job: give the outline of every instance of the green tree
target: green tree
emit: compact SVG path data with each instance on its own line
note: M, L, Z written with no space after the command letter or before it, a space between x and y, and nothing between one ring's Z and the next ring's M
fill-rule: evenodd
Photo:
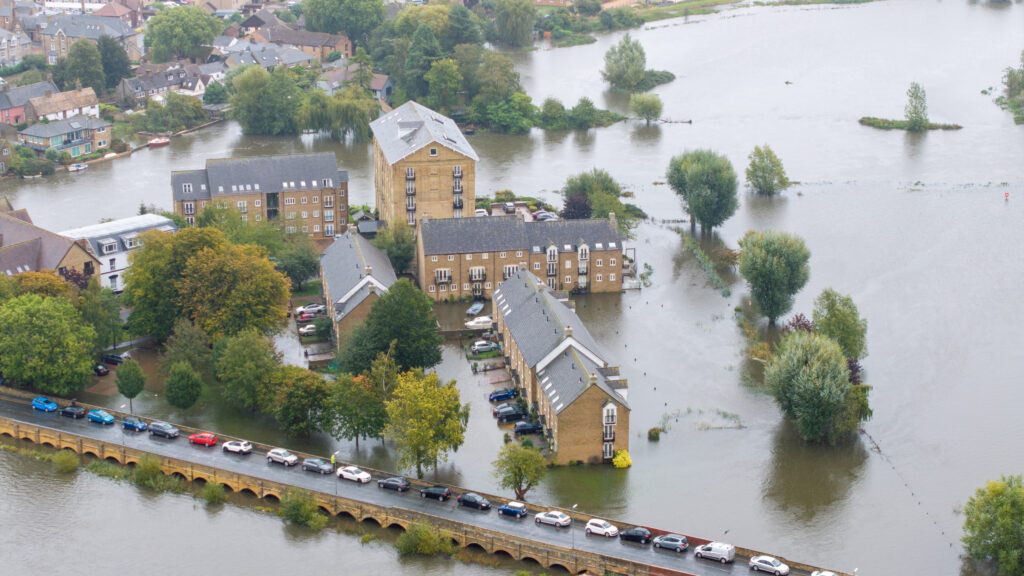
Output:
M214 81L210 83L206 88L203 97L203 102L207 104L219 104L227 102L229 96L227 90L222 83Z
M1024 482L1021 475L1002 476L999 481L988 481L984 487L979 487L964 507L963 542L968 554L979 559L991 559L997 562L1000 576L1019 575L1024 568Z
M737 178L731 163L726 157L709 150L696 150L671 158L667 174L667 180L673 189L683 200L688 213L692 216L693 222L701 225L702 229L709 230L720 225L735 213L738 206L737 191Z
M70 302L62 298L48 298L33 294L25 294L6 301L0 307L0 369L0 373L22 386L30 386L42 392L65 396L82 389L88 384L92 365L91 352L96 336L92 327L82 321L80 315Z
M271 341L255 330L246 330L236 335L227 337L218 342L214 363L214 373L217 380L223 387L222 396L232 404L251 410L270 411L273 405L273 389L274 375L280 363L280 356L276 351Z
M201 8L190 6L162 9L146 23L145 47L151 48L154 61L161 62L187 57L193 61L202 61L210 52L214 37L222 32L221 21Z
M106 90L111 91L115 89L123 78L131 77L131 63L125 50L118 42L109 35L103 34L97 39L97 45L100 55Z
M566 201L566 214L582 217L607 218L614 212L616 216L620 233L627 237L631 236L638 223L635 207L624 205L620 199L622 191L620 186L606 170L594 169L569 178L561 192ZM578 196L585 197L585 205L579 201Z
M405 90L412 99L427 95L429 87L426 77L434 61L441 57L441 50L440 45L430 26L426 24L420 24L412 38L405 63L403 77Z
M472 12L461 4L453 3L448 5L449 13L449 21L448 34L442 37L442 43L446 53L451 53L455 47L462 44L471 45L479 44L482 40L482 33L479 18Z
M270 255L278 255L285 245L285 236L280 228L268 221L243 221L238 210L232 207L215 203L211 203L202 209L196 217L195 225L199 227L206 227L218 229L227 241L233 244L244 244L260 246L266 249Z
M796 330L787 334L779 345L777 352L765 369L765 384L770 389L783 412L793 419L802 438L809 441L828 440L831 444L838 438L855 430L841 430L836 428L836 421L842 412L851 388L846 360L839 346L829 338L801 330Z
M522 92L515 92L506 100L489 105L486 110L485 123L491 128L504 133L521 134L528 132L535 123L535 118L537 111L529 96Z
M335 34L341 30L341 15L343 11L344 0L304 0L302 4L307 29L314 31Z
M655 94L636 93L631 95L630 100L630 104L631 110L641 118L649 125L652 120L656 120L660 118L663 107L662 102L659 96Z
M750 231L739 242L741 253L739 259L739 269L749 286L755 301L763 314L768 317L770 324L774 324L776 319L791 309L794 295L804 286L809 278L809 269L808 264L810 253L802 239L794 235L780 232L768 231L760 232Z
M205 377L211 374L212 353L209 347L211 342L209 335L201 328L185 317L180 317L175 320L172 334L166 341L160 363L160 372L164 375L168 375L172 366L180 362L185 362L200 375Z
M283 67L276 67L272 73L267 72L262 67L252 66L232 79L233 94L230 100L232 108L232 115L242 126L245 134L285 135L298 133L297 114L303 100L302 91L297 85L291 71Z
M575 106L569 111L569 118L572 128L577 129L589 129L597 124L598 111L596 107L590 99L586 97L581 97Z
M403 468L415 467L418 478L422 478L424 465L436 468L439 461L446 461L448 452L457 450L463 443L470 406L462 404L454 380L442 385L436 373L424 374L421 369L400 374L391 400L386 403L388 422L385 434L394 441L399 455L398 465Z
M517 443L508 443L500 450L498 458L493 462L494 474L498 480L500 488L514 490L516 500L525 500L527 492L542 481L547 471L547 462L541 453L536 449L523 446Z
M332 414L333 420L330 426L332 436L336 438L354 439L358 450L359 438L382 438L388 422L386 403L391 400L392 392L398 381L398 368L393 358L394 352L394 342L387 352L379 353L367 373L353 378L346 374L340 375L331 391Z
M74 89L77 82L83 87L92 87L97 95L103 95L106 81L100 51L95 43L86 39L79 39L73 43L66 58L67 74L64 80L64 90Z
M306 437L329 426L330 419L329 408L329 389L323 377L316 373L294 366L282 366L276 371L275 378L276 395L274 416L282 430L290 437Z
M536 19L536 8L531 0L497 0L494 5L495 19L494 24L497 37L500 43L511 46L522 47L531 43L533 30Z
M449 114L451 109L458 103L458 93L461 87L463 79L459 73L455 59L442 59L432 63L429 71L424 78L428 85L428 101L431 107L436 109L445 114Z
M137 361L133 359L128 359L116 369L116 383L119 393L124 397L129 399L130 407L130 413L133 413L133 399L139 395L143 390L145 386L146 377L141 367Z
M600 0L574 0L574 7L579 14L586 16L593 16L598 14L603 9Z
M293 237L277 254L277 269L286 275L290 281L294 291L301 291L303 283L319 272L319 255L311 240L305 235Z
M907 92L908 101L905 107L905 117L907 124L907 130L916 132L928 130L929 120L927 106L926 93L922 86L916 82L912 82Z
M390 226L379 232L372 243L387 254L392 266L397 274L401 274L405 272L415 256L416 242L412 228L403 221L397 220Z
M115 294L111 290L101 287L97 279L93 277L88 280L87 288L79 293L78 298L74 299L74 305L81 315L83 321L92 326L96 334L96 338L93 348L93 354L97 354L104 349L117 343L122 333L122 321L120 315L120 305Z
M200 375L185 361L181 361L171 366L168 377L165 383L165 397L172 406L182 410L186 410L194 405L202 392L202 381Z
M365 44L370 33L384 22L386 11L382 0L344 0L342 10L338 17L341 30L345 32L346 36L359 44Z
M644 78L646 73L646 57L644 49L638 41L632 40L628 32L619 43L608 50L605 55L605 65L601 75L614 88L629 91L634 91Z
M542 127L548 130L563 130L568 128L568 116L565 107L558 99L550 97L544 100L540 110L540 120Z
M858 309L851 297L840 294L830 288L826 288L815 301L813 311L814 331L832 339L839 345L846 358L860 360L867 355L866 333L867 329L867 320L860 318Z
M789 181L781 161L767 143L763 146L756 146L748 157L750 163L746 170L746 180L748 184L756 193L764 195L773 195L789 187L791 183Z

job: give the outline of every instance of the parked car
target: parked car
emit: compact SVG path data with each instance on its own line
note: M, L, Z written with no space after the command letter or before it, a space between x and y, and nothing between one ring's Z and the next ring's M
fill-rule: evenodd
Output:
M493 321L490 315L486 315L484 316L479 316L465 323L465 327L470 330L485 330L491 328Z
M309 323L319 318L323 317L323 314L305 313L301 313L296 318L296 322L300 324Z
M98 409L88 411L87 418L90 422L99 423L105 425L114 423L114 417L106 411Z
M560 218L557 215L549 212L545 212L536 218L536 221L542 222L549 221L556 221Z
M789 574L790 570L788 566L777 559L773 557L765 555L759 555L751 558L749 562L750 569L756 572L761 571L770 573L776 576L785 576Z
M512 388L504 388L495 391L489 394L489 401L491 402L509 400L518 396L518 391Z
M499 515L504 515L513 516L517 518L522 518L529 514L525 504L520 502L511 501L499 507L498 511Z
M647 544L651 542L652 534L648 529L641 527L635 527L633 528L627 529L620 532L619 536L622 541L628 541L637 542L641 544Z
M503 204L503 208L505 213L510 214L514 213L516 208L514 202L504 202Z
M58 410L57 404L53 401L46 397L41 396L33 399L31 405L33 409L45 412L53 412Z
M94 364L93 369L94 374L98 376L105 376L109 374L109 369L101 363L96 363L98 364Z
M162 421L154 421L149 424L149 432L151 436L161 436L169 439L178 437L179 433L178 429L170 424Z
M492 416L498 417L499 413L506 412L514 410L520 410L518 403L506 402L497 405L492 408Z
M136 417L127 417L123 419L122 424L123 429L130 430L138 432L142 432L147 430L148 426L145 422Z
M114 365L118 365L122 363L127 359L127 355L117 354L105 354L101 356L101 361L104 363Z
M188 439L190 444L200 444L209 447L216 445L219 439L213 433L205 432L191 434Z
M252 446L250 442L242 440L232 440L224 443L222 447L224 452L228 452L246 455L251 454L252 450Z
M382 489L388 489L400 492L404 492L409 490L410 484L406 478L402 477L391 477L384 479L378 480L378 487Z
M475 209L475 216L478 217L484 217L489 216L488 210L484 209Z
M333 472L333 466L328 462L319 458L305 458L302 464L302 469L315 472L322 474L328 474Z
M513 429L514 435L533 434L543 434L543 425L538 422L532 422L520 421L515 424Z
M480 339L491 341L497 341L497 334L492 330L488 330L480 334Z
M490 510L491 506L490 502L480 495L473 493L462 493L457 499L457 503L462 506L473 508L480 510Z
M497 419L499 423L505 423L516 422L526 418L528 414L518 409L511 411L504 411L498 414Z
M357 467L353 466L349 466L341 468L337 472L338 479L344 479L353 481L359 483L368 483L371 479L371 475Z
M420 494L421 498L429 498L436 499L443 502L448 500L452 494L448 487L436 485L420 489Z
M301 336L310 336L315 335L317 329L316 325L312 324L307 324L298 328L298 334Z
M322 304L309 304L304 306L300 306L295 309L295 314L298 315L305 313L314 314L318 314L326 312L326 306Z
M694 554L696 558L705 558L719 561L720 563L732 562L735 557L735 548L733 545L719 542L710 542L710 543L698 546L694 550Z
M688 540L685 536L677 534L664 534L653 539L653 547L657 549L665 549L674 551L680 553L685 552L688 548Z
M539 513L535 517L535 522L538 524L547 524L559 527L568 527L572 522L571 518L567 513L555 510Z
M594 519L589 520L585 527L585 533L590 534L601 535L607 537L615 537L619 535L619 531L617 527L602 519L592 518Z
M287 467L295 465L298 463L298 457L289 452L288 450L280 448L273 448L267 452L267 459L268 463L279 463Z
M477 354L489 352L494 351L500 349L497 343L492 342L484 340L479 340L474 342L471 348L472 353Z
M83 407L75 405L70 405L60 409L59 413L62 416L68 417L76 419L80 419L85 417L86 411Z
M472 304L465 312L467 316L477 316L483 309L485 304L481 301L477 301Z

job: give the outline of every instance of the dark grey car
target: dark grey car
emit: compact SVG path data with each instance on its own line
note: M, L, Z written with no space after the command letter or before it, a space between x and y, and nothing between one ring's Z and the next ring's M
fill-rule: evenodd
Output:
M149 434L157 436L161 436L165 438L176 438L179 434L179 430L175 427L165 422L159 421L150 422L149 429Z
M685 536L677 534L666 534L654 538L652 547L670 550L681 553L687 550L688 546L688 540Z
M315 472L322 474L329 474L334 471L330 463L319 458L305 458L302 464L302 469Z

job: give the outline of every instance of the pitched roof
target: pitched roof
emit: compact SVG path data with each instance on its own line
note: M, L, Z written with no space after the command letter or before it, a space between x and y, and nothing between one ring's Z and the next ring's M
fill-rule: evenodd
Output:
M282 64L289 66L312 61L313 56L289 46L280 46L269 43L260 43L240 42L229 47L230 57L236 66L246 64L255 64L265 68Z
M240 23L241 27L246 28L258 28L270 24L283 26L286 24L281 20L271 11L264 8L255 13L251 16Z
M79 108L98 105L98 99L93 87L86 87L81 89L55 93L48 96L40 96L30 99L29 102L38 117Z
M45 81L23 86L13 87L0 91L0 110L7 109L27 104L29 100L36 97L43 96L48 92L54 94L59 92L54 83L50 81Z
M88 15L57 14L52 16L48 24L42 26L40 33L44 35L54 35L61 31L69 38L86 38L94 40L105 34L120 40L135 35L135 31L127 24L119 18Z
M336 88L341 86L355 77L358 64L351 64L343 67L338 67L324 73L319 77L323 80L330 83L332 88ZM389 79L388 75L373 72L370 85L370 89L376 91L380 91L384 89Z
M180 86L189 77L189 71L184 68L177 68L177 67L158 72L123 79L128 88L137 92L146 92Z
M61 235L73 239L80 239L86 241L91 247L94 254L103 254L102 245L112 240L117 243L117 251L122 251L128 249L126 242L136 237L143 232L155 229L171 232L177 231L177 227L171 219L158 214L144 214L59 232Z
M206 169L178 171L172 172L171 181L174 200L210 199L211 195L221 197L233 194L251 194L255 192L277 192L286 189L283 184L288 183L287 190L319 190L321 180L328 179L336 182L348 182L347 170L338 170L336 157L330 152L206 160ZM191 184L191 192L184 192L184 184Z
M437 143L474 160L479 160L477 155L453 120L414 101L410 101L370 123L370 127L389 164L393 164L432 143Z
M11 275L31 270L56 269L75 241L44 229L6 213L0 213L0 235L2 242L0 249L0 273Z
M345 234L337 238L320 256L320 264L326 284L325 288L332 296L335 316L338 321L349 313L369 296L372 289L381 292L386 291L398 279L386 254L361 235L349 229Z
M115 17L119 18L131 13L133 10L117 2L111 2L104 5L99 9L92 12L92 14L96 16Z
M274 25L267 25L258 29L259 33L268 42L286 45L320 47L324 46L333 47L345 40L344 36L304 30L295 30L284 26Z
M19 134L23 134L29 136L47 138L86 128L94 130L98 128L111 126L110 124L102 119L79 115L68 119L53 121L46 123L38 123L20 131Z
M424 253L430 255L488 252L508 250L529 250L534 253L544 252L551 245L555 245L559 251L575 251L584 243L592 249L621 249L621 240L617 227L607 219L587 219L525 222L518 216L498 216L436 219L427 217L420 222L420 230Z

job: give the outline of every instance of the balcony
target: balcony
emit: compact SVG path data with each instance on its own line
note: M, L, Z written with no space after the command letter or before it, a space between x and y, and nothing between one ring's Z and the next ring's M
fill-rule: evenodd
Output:
M556 276L558 272L558 268L557 263L549 263L547 266L547 276Z
M603 442L613 442L615 439L615 432L613 431L603 431L602 438L603 438Z
M454 182L453 189L453 193L459 194L458 193L463 193L463 188L461 180L455 180Z
M412 169L407 169L406 174L406 180L409 181L415 180L415 171Z
M586 261L580 261L578 265L578 274L587 274L588 270L588 262Z
M464 203L460 195L459 197L455 197L453 200L453 208L457 209L461 209L464 207Z
M457 178L461 178L462 176L462 170L461 166L457 166L453 167L453 177Z
M486 273L484 269L471 269L469 275L469 280L472 282L482 282L486 281Z

